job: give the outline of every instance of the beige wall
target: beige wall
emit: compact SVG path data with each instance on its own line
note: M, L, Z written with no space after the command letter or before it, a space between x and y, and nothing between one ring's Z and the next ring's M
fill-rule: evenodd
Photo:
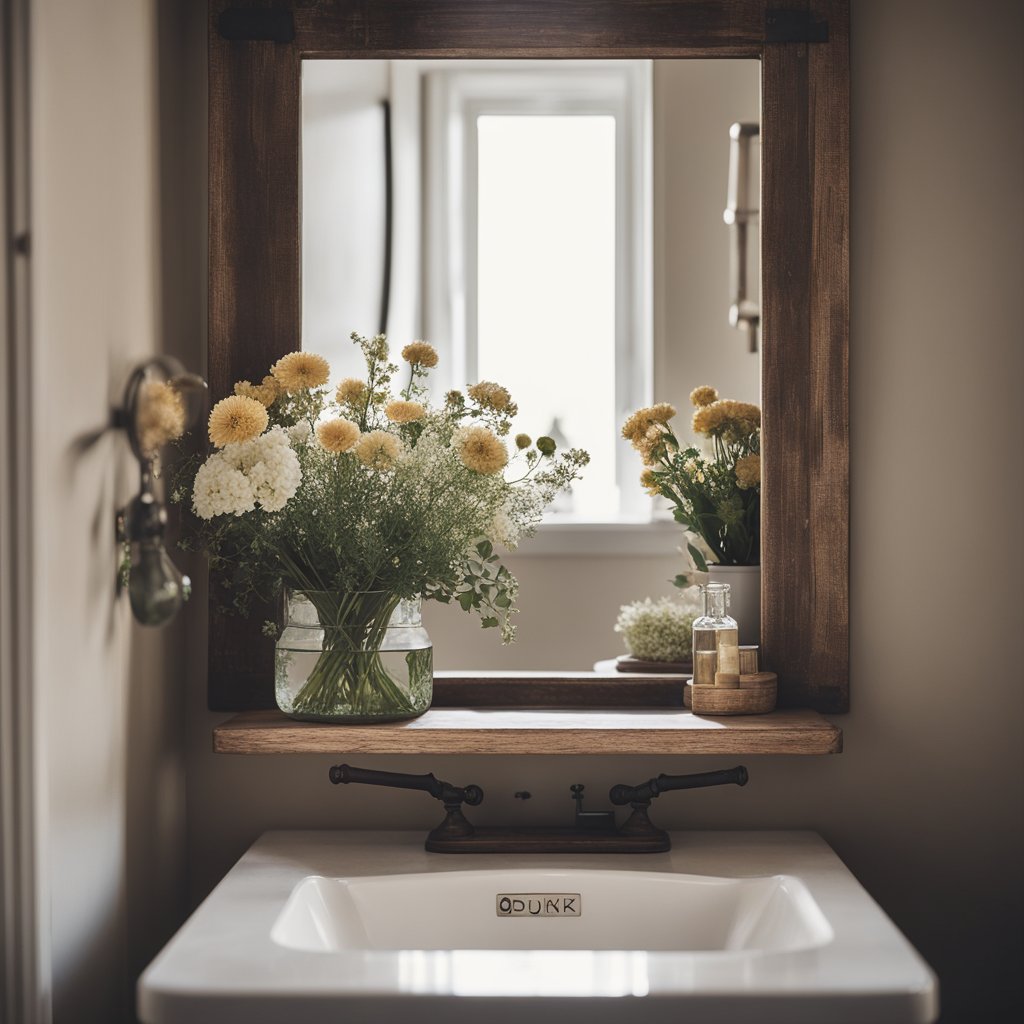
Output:
M54 1021L63 1024L132 1020L134 978L180 920L184 909L184 808L182 627L148 632L133 624L125 597L115 593L114 513L138 482L123 436L105 429L134 362L169 347L165 269L158 131L157 4L135 0L38 0L31 4L32 330L36 458L35 644L43 756L43 872L48 885Z
M723 397L760 402L760 355L749 352L746 334L728 326L730 291L728 270L733 243L732 232L724 223L729 163L729 126L735 121L760 122L760 62L753 60L664 61L654 62L654 268L655 400L675 402L683 411L690 391L703 383L717 387Z
M1020 9L1015 3L988 3L981 16L953 2L856 0L853 13L852 426L852 712L842 718L847 752L831 759L748 758L752 783L742 791L686 793L660 802L657 820L674 828L814 828L823 834L940 973L948 1022L996 1021L1007 1018L1020 966L1022 755L1013 731L1024 710L1024 691L1011 660L1011 641L1021 632L1020 396L1024 364L1017 296L1023 260ZM187 777L191 892L198 900L261 830L284 827L429 827L438 813L433 803L413 794L337 791L325 778L330 759L314 757L216 757L209 753L211 727L220 717L206 712L201 653L190 677ZM568 784L582 780L596 794L613 782L725 765L721 758L361 758L362 762L479 783L489 792L479 820L556 820L568 813ZM551 664L588 660L623 590L651 584L653 566L610 560L558 560L545 568L578 583L571 606L559 602L544 624L545 567L523 559L515 566L523 579L523 628L541 628ZM511 799L523 787L535 793L529 806ZM205 173L199 153L192 173Z

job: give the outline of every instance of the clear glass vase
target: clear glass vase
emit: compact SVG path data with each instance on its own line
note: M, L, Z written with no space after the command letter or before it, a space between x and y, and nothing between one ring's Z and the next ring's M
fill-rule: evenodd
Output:
M281 712L300 720L352 723L386 722L416 717L428 709L432 695L432 644L420 618L420 599L404 600L391 593L381 591L352 593L285 591L285 626L276 644L275 671L276 700Z

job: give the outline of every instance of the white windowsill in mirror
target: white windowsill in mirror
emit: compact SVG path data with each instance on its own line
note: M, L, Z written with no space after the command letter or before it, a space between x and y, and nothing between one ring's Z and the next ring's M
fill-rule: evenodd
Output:
M641 556L675 558L684 542L684 530L670 519L646 520L624 518L600 522L584 521L572 516L555 516L540 525L535 536L524 541L514 553L514 557L586 556L590 557Z

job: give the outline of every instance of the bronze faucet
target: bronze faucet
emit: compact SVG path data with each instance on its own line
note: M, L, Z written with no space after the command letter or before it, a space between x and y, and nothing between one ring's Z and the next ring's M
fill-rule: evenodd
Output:
M456 787L433 776L386 772L340 765L330 768L330 781L336 784L357 783L424 791L443 802L445 819L427 835L425 847L429 852L450 853L640 853L666 852L671 845L668 833L654 826L647 814L651 801L662 793L674 790L729 784L745 785L749 778L744 766L726 770L673 776L662 774L638 786L614 785L609 792L609 800L616 806L630 805L632 813L621 826L616 826L614 810L594 812L583 810L583 784L574 784L570 788L576 807L572 826L557 828L474 827L462 813L462 805L476 806L482 802L484 794L479 786Z

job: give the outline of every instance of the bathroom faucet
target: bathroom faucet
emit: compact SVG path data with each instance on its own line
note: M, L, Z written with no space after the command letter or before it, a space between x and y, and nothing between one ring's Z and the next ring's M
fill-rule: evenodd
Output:
M432 774L416 775L362 769L339 764L330 769L329 777L333 784L357 783L427 792L444 804L446 818L428 834L424 847L431 852L458 853L634 853L667 851L671 845L668 833L654 826L647 814L651 801L663 793L675 790L730 784L745 785L749 778L744 766L726 770L675 776L662 774L636 786L614 785L609 792L610 803L617 806L630 805L632 813L621 827L616 826L614 811L589 812L583 810L583 785L578 783L569 787L576 805L573 826L557 828L474 827L462 813L462 804L477 806L483 801L483 790L475 785L459 787L437 779Z

